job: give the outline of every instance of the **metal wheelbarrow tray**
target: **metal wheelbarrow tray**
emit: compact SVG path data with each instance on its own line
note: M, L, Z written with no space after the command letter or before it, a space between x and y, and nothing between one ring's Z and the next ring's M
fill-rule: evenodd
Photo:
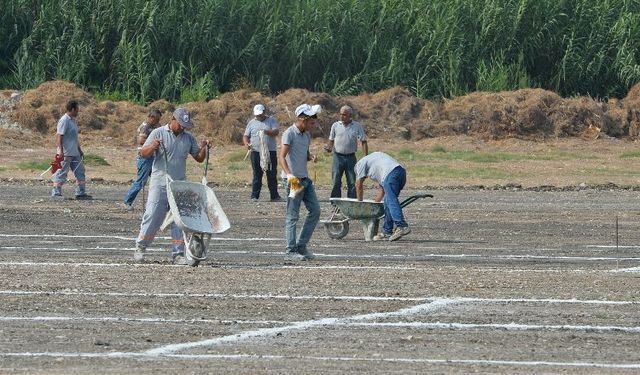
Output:
M197 266L199 262L205 260L207 256L207 250L212 234L222 233L229 229L231 225L218 200L213 190L204 184L184 181L170 181L167 185L167 193L170 210L162 225L163 230L173 222L183 231L185 243L185 256L190 266Z
M379 224L379 220L384 217L384 204L381 202L376 202L372 200L365 200L361 201L351 198L330 198L331 203L336 206L329 220L322 221L330 238L335 239L340 239L346 236L349 231L349 220L354 219L362 221L365 241L371 241L378 231ZM419 199L426 198L433 198L432 194L417 194L407 198L400 203L402 208L410 204Z

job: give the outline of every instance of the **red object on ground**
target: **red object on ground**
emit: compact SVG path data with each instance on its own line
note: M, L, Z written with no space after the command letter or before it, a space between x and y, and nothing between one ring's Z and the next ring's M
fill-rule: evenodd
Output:
M63 160L63 159L60 154L56 154L54 157L53 161L50 163L51 169L51 173L53 174L62 167L61 164Z

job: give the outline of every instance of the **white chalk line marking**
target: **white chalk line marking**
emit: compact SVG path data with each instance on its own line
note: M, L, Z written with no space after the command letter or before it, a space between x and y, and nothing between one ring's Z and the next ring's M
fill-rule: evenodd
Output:
M91 292L69 291L30 291L0 290L0 295L37 295L54 296L127 297L184 298L220 298L243 299L269 299L292 300L331 300L364 301L399 301L432 302L447 299L452 299L466 303L542 303L565 304L610 305L640 305L640 301L610 300L583 300L573 299L533 298L490 298L456 297L449 298L433 296L434 297L392 297L370 296L332 296L312 295L294 296L290 295L234 294L210 293L135 293L113 292Z
M199 324L206 323L230 325L232 324L249 325L280 324L285 324L285 321L269 320L222 320L218 319L214 320L210 319L176 319L154 318L136 318L114 317L87 317L49 316L21 317L0 316L0 321L31 321L36 322L40 321L44 322L53 321L59 322L72 321L105 322L123 322L158 323Z
M11 237L20 238L68 238L89 239L93 238L98 239L116 239L135 242L137 237L130 237L107 235L73 235L51 234L0 234L0 237L11 238ZM212 237L211 240L222 241L284 241L284 238L236 238L216 237ZM157 236L156 239L171 240L172 238L168 236Z
M640 267L632 267L630 268L614 269L610 271L613 272L621 272L636 273L640 272Z
M210 360L214 361L225 360L251 360L268 361L293 359L298 360L313 360L323 364L327 361L346 362L391 363L402 363L444 365L479 365L502 366L551 367L590 368L617 369L640 369L640 363L611 363L589 362L568 362L534 361L498 360L450 359L406 358L352 357L289 356L237 354L235 355L207 354L195 355L191 354L170 354L162 356L167 359L194 360ZM96 353L35 352L37 353L0 353L0 357L27 357L31 358L40 357L77 358L85 359L94 358L137 359L158 359L158 356L144 353L124 352Z
M463 323L421 322L411 321L413 322L348 322L336 323L335 325L354 327L428 329L431 330L456 330L460 331L481 329L486 330L527 331L578 331L591 332L640 333L640 327L585 325L543 325L508 323L503 324L495 323L479 324ZM245 325L285 324L289 322L273 320L239 320L185 319L145 318L105 317L49 316L20 317L16 316L0 316L0 321L10 322L15 321L46 322L76 322L80 321L95 322L102 322L129 323L133 322L148 323L204 324L202 323L230 325L232 324Z
M336 265L327 265L299 266L267 264L263 266L249 265L231 265L217 264L215 268L228 269L241 269L264 270L289 269L314 270L385 270L408 271L415 271L424 270L426 267L408 266L364 266L352 265L348 266ZM76 263L54 262L0 262L0 267L4 266L53 267L94 267L98 268L121 267L125 268L136 267L150 267L167 266L160 264L152 263L144 264L122 263L100 263L86 262ZM501 273L601 273L603 270L581 269L519 269L511 268L507 270L490 267L480 267L486 271L497 271ZM165 250L158 250L158 252L168 252Z
M404 317L437 310L446 306L460 303L460 300L448 299L437 299L429 302L390 312L365 314L342 318L324 318L316 320L311 320L293 323L287 326L260 329L246 332L193 342L173 344L167 345L145 351L146 354L160 356L170 354L177 352L196 348L211 347L218 345L230 343L235 343L255 338L260 338L274 336L282 332L306 330L320 326L326 326L335 325L342 322L351 322L392 317Z
M316 252L315 255L324 258L375 259L412 259L416 258L425 259L433 258L450 259L463 259L468 258L472 259L499 260L547 260L570 261L586 261L590 262L599 261L640 261L640 257L607 257L599 256L595 257L579 256L557 256L535 255L496 255L474 254L438 254L434 253L422 254L417 253L409 254L329 254ZM119 247L111 248L107 247L67 248L22 247L1 246L0 249L17 250L54 251L80 251L89 252L93 250L103 250L123 252L132 251L135 247L125 248ZM282 257L284 252L256 251L226 250L218 250L214 248L209 251L216 254L243 255L265 255L275 257ZM162 252L169 252L165 249L159 249L153 251Z
M521 324L512 323L502 324L493 323L489 324L451 323L446 323L438 322L434 323L428 322L390 322L386 323L373 322L369 323L351 323L339 324L346 326L380 327L397 328L426 329L472 330L480 329L485 330L493 329L511 331L585 331L634 333L635 334L640 333L640 327L608 326L578 325L543 325Z

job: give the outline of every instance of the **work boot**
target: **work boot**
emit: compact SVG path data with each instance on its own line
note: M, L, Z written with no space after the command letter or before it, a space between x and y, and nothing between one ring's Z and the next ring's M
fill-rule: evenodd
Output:
M177 254L173 254L172 259L173 264L176 265L188 265L188 262L183 253L175 253Z
M284 260L287 261L301 261L305 260L305 256L295 251L288 251L285 253Z
M389 241L395 241L408 234L412 231L410 229L407 225L407 227L397 227L393 234L389 237Z
M134 251L134 261L137 263L143 263L144 261L146 251L146 247L139 245L137 245L135 250Z
M61 187L54 187L51 192L51 198L55 200L58 200L63 199L62 190L61 192Z
M373 237L373 241L388 241L391 235L392 234L381 232L383 233L377 234L377 235Z

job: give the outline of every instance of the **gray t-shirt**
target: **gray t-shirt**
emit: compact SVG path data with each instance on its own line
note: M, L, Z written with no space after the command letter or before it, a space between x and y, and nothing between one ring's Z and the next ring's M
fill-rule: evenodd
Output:
M138 144L138 139L141 137L145 138L145 140L147 139L150 134L150 133L156 128L150 125L145 121L138 128L138 135L136 138L136 144Z
M311 140L310 132L306 131L304 133L299 130L295 124L293 124L282 134L282 145L289 145L289 151L285 159L290 170L293 175L299 178L304 178L308 177L307 165L309 148Z
M330 131L329 140L334 141L334 151L341 154L351 154L357 152L358 141L365 142L367 141L367 137L361 124L355 121L351 121L346 127L342 121L338 121L333 123Z
M76 120L67 113L65 113L60 119L57 124L57 134L62 135L62 144L63 152L65 156L80 156L78 137L79 129Z
M264 121L260 121L255 118L249 121L243 135L249 137L251 146L253 151L258 152L260 151L260 144L259 131L264 130L279 129L279 124L275 118L271 117L267 117ZM275 138L265 134L265 138L267 145L269 151L276 151L276 142Z
M356 179L367 177L381 185L382 185L386 177L392 170L401 165L394 159L390 156L382 152L373 152L358 161L355 166Z
M186 180L186 160L189 155L197 156L200 148L194 136L189 132L185 131L176 136L170 129L168 124L152 131L146 141L143 147L150 145L157 138L162 139L162 144L159 149L155 151L151 177L153 183L165 185L165 172L167 171L172 180ZM168 165L165 165L164 149L167 153Z

